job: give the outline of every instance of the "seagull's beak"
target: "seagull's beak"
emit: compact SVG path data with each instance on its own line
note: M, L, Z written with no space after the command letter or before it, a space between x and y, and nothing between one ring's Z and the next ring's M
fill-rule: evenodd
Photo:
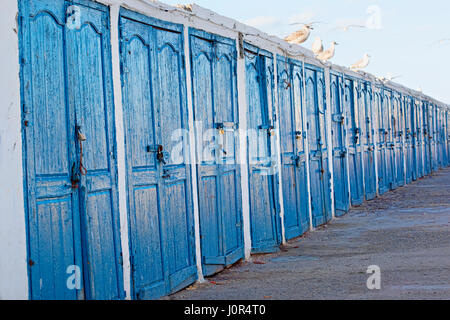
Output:
M335 45L339 45L339 43L335 42Z
M314 30L314 28L310 26L309 27L310 30Z

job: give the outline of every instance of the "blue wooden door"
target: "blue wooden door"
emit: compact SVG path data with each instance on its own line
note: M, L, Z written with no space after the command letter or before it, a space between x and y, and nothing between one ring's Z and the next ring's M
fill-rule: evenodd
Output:
M274 131L273 119L276 115L274 107L274 67L272 54L246 44L245 56L246 70L246 90L248 110L247 121L248 132L247 137L247 145L249 172L249 189L251 234L252 252L267 252L277 250L281 242L281 228L279 219L277 183L276 156L274 141Z
M413 164L412 171L412 177L414 181L417 180L418 172L418 165L417 144L417 123L418 125L417 118L417 107L416 100L412 98L412 103L411 107L412 113L411 117L412 121L411 127L412 141L411 140L412 148L412 162L413 160L412 166Z
M378 191L380 195L385 193L387 191L385 183L386 170L385 161L385 133L383 121L383 101L382 90L377 87L374 95L375 99L375 113L377 124L378 129L377 140L377 161L378 183Z
M450 164L450 111L446 111L446 130L447 148L447 166L449 166Z
M442 164L442 157L441 138L441 117L440 110L437 106L436 109L436 157L437 167L438 169L441 168Z
M344 109L344 81L342 75L330 73L331 113L332 129L331 127L333 151L332 153L333 159L334 186L335 208L335 212L336 216L343 216L349 209L348 176L346 161L347 151L345 146Z
M433 172L438 170L438 166L437 143L437 109L435 105L430 104L430 111L431 115L430 118L432 131L431 138L432 161L432 168Z
M394 136L394 132L393 125L394 127L393 108L393 93L389 90L385 89L383 93L384 97L383 101L385 113L384 112L385 121L384 121L386 133L386 146L385 150L386 160L386 181L388 189L391 190L395 189L397 187L395 175L396 175L395 158L395 149Z
M406 150L407 148L406 154L407 158L406 159L406 182L409 183L413 181L414 175L414 152L415 148L414 129L414 103L411 97L407 97L406 100L405 116L406 128Z
M186 91L182 27L152 19L121 9L120 29L121 35L121 61L128 187L128 202L130 226L130 250L131 254L133 295L135 299L152 299L171 293L193 282L196 278L194 231L190 167L188 163L187 116Z
M363 183L362 168L360 147L361 141L360 136L361 130L359 124L359 114L355 105L354 88L355 82L350 79L345 79L345 105L347 122L348 134L347 136L348 140L348 153L350 185L351 203L353 205L361 205L364 199L363 190Z
M439 140L440 158L439 156L440 164L440 168L442 168L446 165L447 159L446 160L447 152L446 154L445 135L445 114L444 110L440 108L439 111Z
M393 139L395 146L394 145L395 164L396 170L395 181L397 186L402 186L405 184L404 169L404 154L403 147L404 125L404 115L402 99L401 95L395 91L392 103L393 101L393 113L392 117L393 125Z
M434 153L433 138L434 132L433 109L433 105L430 103L428 103L428 116L427 114L428 122L428 127L429 127L428 131L428 135L429 155L429 160L430 174L435 170L434 163Z
M445 136L447 140L447 166L449 166L450 164L450 111L446 111L446 132L446 136Z
M406 97L405 98L405 152L406 160L405 158L406 164L406 183L409 184L412 180L412 174L411 169L412 165L412 161L411 138L411 103L410 98Z
M427 102L423 102L423 127L424 149L425 147L424 156L424 174L428 176L431 172L431 158L430 137L430 125L429 110L429 106Z
M118 299L123 297L121 257L118 215L118 205L112 88L109 26L109 16L107 8L90 1L74 1L68 2L52 0L32 1L19 1L20 11L20 44L22 67L21 76L25 140L24 156L26 163L26 200L28 223L30 291L31 299ZM70 271L76 270L74 266L78 267L82 274L79 285L71 288L67 284ZM77 23L74 28L70 23L72 17Z
M302 67L301 63L278 56L277 60L278 80L278 99L280 119L281 166L281 178L283 182L283 193L284 215L285 235L287 240L300 236L309 229L309 207L307 187L307 174L305 144L306 131L303 126L303 82Z
M417 168L417 178L422 178L423 176L423 125L422 106L422 102L418 101L417 100L416 111L416 140Z
M325 84L323 71L312 67L307 67L305 70L306 85L305 90L306 98L307 124L309 148L311 195L311 203L313 226L316 227L322 225L331 219L331 204L330 183L328 165L328 157L326 129L325 117L326 107Z
M243 241L241 191L239 156L239 143L237 134L238 124L237 81L237 55L234 41L197 30L191 29L190 36L193 91L194 119L196 123L197 165L202 255L202 262L204 274L209 275L216 273L226 266L233 264L244 256Z
M363 153L364 169L365 199L368 200L375 198L376 194L375 166L374 141L373 137L374 135L372 113L372 91L370 83L361 83L360 94L361 94L360 101L360 121L362 129L362 143Z

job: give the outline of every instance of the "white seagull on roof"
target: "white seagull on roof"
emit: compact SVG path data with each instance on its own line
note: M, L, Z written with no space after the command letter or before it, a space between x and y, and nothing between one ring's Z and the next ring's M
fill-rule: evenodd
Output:
M332 30L340 30L345 31L345 32L350 30L352 28L357 28L362 29L367 28L366 26L362 25L355 24L351 24L349 25L339 26L336 28Z
M313 52L316 56L322 52L323 52L323 46L322 41L319 37L315 37L315 39L312 45L312 50Z
M333 41L330 46L330 48L326 50L319 53L316 57L323 62L325 62L329 60L334 56L335 52L335 46L339 44L338 43L334 41Z
M443 45L447 43L450 43L450 38L447 38L443 39L436 41L431 44L431 46L438 45Z
M312 26L308 24L306 24L299 30L294 32L288 36L283 39L286 41L292 44L301 44L303 43L309 38L311 30L313 30Z
M401 77L401 75L394 75L393 73L389 72L388 72L386 76L386 78L390 81L392 81L397 78Z
M366 53L363 58L358 61L350 67L351 70L356 71L364 68L368 66L370 62L370 55Z

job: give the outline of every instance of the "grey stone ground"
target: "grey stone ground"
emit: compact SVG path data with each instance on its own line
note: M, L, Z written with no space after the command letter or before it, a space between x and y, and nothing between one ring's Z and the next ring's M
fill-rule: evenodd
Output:
M281 252L267 255L253 256L253 262L240 263L211 278L205 284L196 284L166 299L240 299L244 300L263 299L450 299L450 169L447 168L416 182L388 193L351 210L345 217L336 219L328 225L291 242ZM367 275L366 270L369 265L378 265L381 269L381 290L369 291L366 286Z

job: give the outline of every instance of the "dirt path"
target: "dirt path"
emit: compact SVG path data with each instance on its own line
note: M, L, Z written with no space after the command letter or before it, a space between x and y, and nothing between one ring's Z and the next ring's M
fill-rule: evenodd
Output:
M391 192L352 210L345 217L334 220L330 224L289 243L286 249L278 253L253 257L253 262L241 263L209 279L207 283L194 285L166 299L361 299L450 299L450 169L446 168L433 175ZM369 265L378 265L381 271L381 290L368 290L366 284L369 276L366 272Z

